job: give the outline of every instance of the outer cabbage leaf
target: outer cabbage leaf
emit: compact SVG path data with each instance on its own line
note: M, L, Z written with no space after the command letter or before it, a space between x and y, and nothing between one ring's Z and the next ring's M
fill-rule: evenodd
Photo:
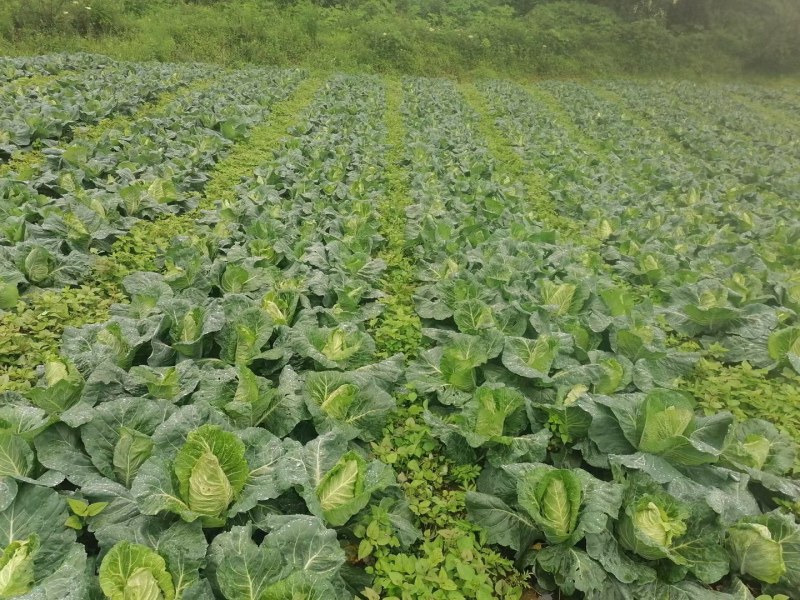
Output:
M486 531L488 542L509 547L519 553L524 552L540 536L539 529L534 521L526 514L511 507L500 498L489 494L469 491L466 495L466 508L469 519Z
M32 475L36 465L36 460L33 451L28 443L20 436L8 431L0 431L0 477L26 478L30 475Z
M97 406L95 418L81 429L82 441L94 464L106 477L116 480L129 488L142 464L151 456L154 444L150 437L160 425L171 416L174 410L171 406L140 398L123 398Z
M584 551L567 545L557 545L544 548L535 555L535 571L542 581L551 580L560 589L569 595L578 591L586 593L601 589L607 576L601 565L593 559Z
M64 525L68 515L66 502L54 491L37 485L23 484L18 487L13 501L0 514L0 546L3 550L0 559L0 596L11 598L23 593L25 598L67 598L71 600L78 600L84 592L85 586L82 576L86 559L85 551L75 543L75 532ZM64 576L70 572L72 579Z
M794 594L800 587L800 528L792 516L776 511L762 515L745 518L728 529L726 543L734 568L743 573L767 583L775 584L768 589L773 593Z
M45 467L67 474L68 480L77 485L83 485L96 480L102 476L82 447L79 431L71 428L62 423L58 423L37 436L34 443L36 448L39 461Z
M270 523L272 530L258 547L253 540L251 527L235 527L229 532L217 536L211 546L209 554L209 569L210 577L225 600L263 600L267 598L282 599L296 597L288 594L296 592L304 594L300 597L323 598L317 595L320 590L328 592L333 589L331 582L337 581L345 556L338 543L335 532L325 528L321 521L313 517L293 515L274 518ZM323 596L333 598L339 596Z
M144 567L149 569L147 563L152 563L155 577L157 583L164 579L164 590L169 587L163 577L161 566L163 560L163 569L169 576L169 583L174 586L174 600L193 600L208 597L202 593L206 584L201 580L200 570L205 564L208 543L205 538L200 522L187 523L182 521L172 522L161 518L138 515L117 524L106 525L98 529L95 534L102 547L111 549L104 559L103 566L115 548L129 546L122 554L123 559L126 553L144 563ZM135 571L132 567L133 559L110 568L113 585L124 587L125 580L118 566L124 566L129 571ZM103 565L100 570L102 579Z

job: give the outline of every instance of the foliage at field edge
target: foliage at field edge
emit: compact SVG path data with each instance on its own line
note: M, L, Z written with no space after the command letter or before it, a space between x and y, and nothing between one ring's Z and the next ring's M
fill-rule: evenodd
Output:
M129 60L199 61L230 65L248 63L369 72L409 73L422 75L571 76L678 74L696 76L799 72L797 31L800 11L793 0L558 0L464 0L443 2L439 0L345 0L245 0L7 0L0 9L0 51L17 54L63 51L91 51Z

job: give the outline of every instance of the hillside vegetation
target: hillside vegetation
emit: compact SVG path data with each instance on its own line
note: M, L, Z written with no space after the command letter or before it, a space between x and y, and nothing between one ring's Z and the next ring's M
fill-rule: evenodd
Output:
M0 52L14 55L66 50L99 52L127 60L200 61L228 65L250 63L366 72L464 76L489 75L520 77L630 75L729 76L763 74L794 74L800 67L800 4L792 0L453 0L321 0L297 2L293 0L6 0L0 8Z

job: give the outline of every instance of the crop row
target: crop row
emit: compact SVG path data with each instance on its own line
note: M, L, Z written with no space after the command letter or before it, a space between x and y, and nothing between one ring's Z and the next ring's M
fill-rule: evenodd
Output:
M724 89L685 82L657 82L639 87L640 94L633 94L634 85L623 82L607 82L600 87L632 99L631 109L643 114L652 110L654 119L662 123L663 117L655 117L661 111L655 106L648 106L649 98L655 94L670 98L683 109L684 119L694 119L700 126L716 133L716 138L710 143L725 146L735 143L736 147L725 154L726 161L737 157L740 161L754 161L768 153L776 153L781 163L792 157L797 158L796 126L792 122L792 113L797 111L788 106L788 100L793 96L773 91L772 95L762 88L750 88L735 95ZM781 110L782 105L785 111L784 119L779 123L769 118L770 112ZM673 134L682 128L678 121L669 132ZM776 169L775 173L780 177L786 174ZM751 153L747 158L744 151L749 149ZM713 113L709 114L708 108L713 106Z
M85 273L85 268L93 255L106 253L117 238L139 221L180 212L195 205L211 169L235 142L244 139L249 129L268 116L271 104L287 97L298 82L301 73L290 71L236 72L225 77L215 85L177 98L159 113L134 121L124 128L111 128L95 139L78 139L46 152L46 162L27 170L27 181L19 181L13 174L1 181L5 189L3 208L4 216L3 240L9 265L21 266L15 277L17 285L46 287L77 283ZM31 253L44 254L42 264L30 257Z
M689 85L634 85L614 82L605 86L618 94L635 114L643 114L652 123L661 128L676 142L709 165L714 165L716 171L740 180L742 186L787 198L795 194L799 183L797 173L798 157L795 133L784 125L773 124L738 105L724 94L711 91L704 94ZM710 118L704 112L711 105L720 117Z
M114 63L111 59L98 55L77 53L73 54L57 54L23 57L0 57L0 83L11 82L17 80L22 80L35 77L57 75L72 71L80 71L103 68Z
M212 591L226 598L353 597L343 576L345 556L334 531L370 503L391 511L404 540L414 539L390 467L368 458L351 439L372 440L394 406L389 390L400 374L397 358L375 363L374 345L361 324L375 312L376 281L385 266L372 256L382 244L374 200L384 185L381 160L385 152L384 87L377 79L340 77L327 83L285 143L217 209L204 211L195 236L177 239L164 255L165 274L138 272L123 280L131 302L117 306L110 322L65 331L62 362L47 364L41 384L24 397L8 393L3 414L20 427L4 434L6 488L3 517L23 513L25 525L15 532L17 558L34 557L33 544L40 544L50 561L38 565L36 586L60 597L83 597L75 580L67 591L63 573L80 569L83 551L63 524L68 514L51 487L66 477L77 489L70 499L76 528L87 526L105 555L99 568L99 585L108 597L122 597L146 583L166 598L212 598ZM252 540L253 526L270 531L259 543ZM205 535L224 525L234 526L207 542ZM33 505L51 507L29 519ZM352 528L339 535L352 538Z
M46 361L33 388L0 396L0 535L8 593L82 600L86 597L253 600L296 598L520 598L527 577L540 588L587 599L675 598L720 600L751 597L751 590L789 594L800 587L800 526L780 506L800 500L794 441L763 419L738 420L727 411L703 416L677 382L713 351L737 363L736 353L770 369L798 367L798 331L787 254L776 252L788 231L771 212L787 203L763 184L739 195L740 172L713 173L704 155L658 136L658 125L616 114L613 103L572 84L552 83L536 91L498 82L463 88L445 80L410 78L387 85L377 77L335 76L327 81L280 141L244 141L247 133L295 88L299 72L252 71L233 74L138 122L63 144L9 186L3 205L10 223L2 249L15 294L57 285L68 260L109 267L97 254L131 259L117 274L127 299L112 306L110 320L65 329L59 359ZM234 187L228 176L206 181L234 140L256 145L259 155L242 162L241 170L260 163ZM98 227L75 226L87 207Z
M788 565L780 576L747 565L740 552L753 541L744 532L763 525L771 540L792 549L799 533L791 518L774 509L776 498L797 499L800 488L785 476L792 468L793 442L764 420L736 421L729 413L698 417L693 398L674 389L674 379L691 368L699 356L669 347L663 319L672 317L687 337L699 337L709 329L724 341L737 336L744 317L717 310L712 294L684 295L677 314L660 315L632 281L621 287L596 260L597 254L526 221L524 199L516 199L500 165L485 155L485 141L475 134L475 118L445 83L419 83L420 113L450 135L432 140L413 172L456 174L455 184L409 212L421 225L411 230L422 265L417 305L425 336L436 343L408 367L407 380L427 402L426 420L456 462L484 465L475 492L466 496L470 519L487 529L490 541L514 550L518 568L533 568L540 586L593 598L660 597L723 598L702 585L722 582L732 593L745 588L730 570L790 589L796 586L797 567ZM529 137L557 134L538 125L508 133L528 152L536 154L542 169L559 169L556 159L547 164L538 152L552 152L553 146L538 145L528 151ZM758 439L769 449L764 462L742 461L744 446ZM600 255L614 267L613 239L599 227ZM680 535L654 536L647 524L652 517L660 528L679 523ZM502 122L512 128L535 112L524 106ZM747 305L743 313L776 314L773 305ZM662 569L681 572L680 576L664 577ZM591 196L584 195L583 203L592 209Z
M177 89L189 81L203 77L204 71L200 68L158 64L112 63L100 69L93 69L67 74L61 73L58 78L35 85L25 82L2 89L0 117L0 158L4 163L15 153L34 144L48 144L61 139L69 139L74 129L81 124L92 124L112 115L133 113L138 107L155 99L163 93Z
M10 363L39 364L51 351L38 345L34 331L24 336L13 323L30 321L29 309L19 304L19 293L93 282L100 273L91 266L106 270L118 281L124 274L125 265L107 265L97 258L108 253L136 223L182 212L196 205L210 171L237 141L241 141L256 124L268 117L272 104L289 96L303 74L297 71L247 71L223 76L218 83L177 97L157 112L120 127L111 127L95 138L81 138L46 151L46 162L26 168L26 181L18 180L13 174L0 180L0 211L3 215L0 249L2 277L0 308L15 309L20 318L5 317L8 340L3 346L3 358ZM30 370L15 374L15 379L30 377ZM63 331L56 323L43 332L50 339L52 326ZM140 261L148 254L139 249Z
M744 102L751 108L760 112L773 120L777 119L790 128L796 128L796 121L794 120L800 111L800 103L797 98L797 91L790 88L777 88L728 83L721 88L722 92L731 95L736 99Z
M627 283L642 290L660 305L659 312L671 331L700 340L706 347L721 343L727 351L724 360L734 363L746 360L757 366L771 368L791 364L792 352L780 353L778 339L795 336L792 315L797 306L797 289L791 269L792 260L786 252L793 234L785 219L788 203L769 193L743 189L745 185L731 173L712 174L708 164L687 153L677 151L649 131L615 116L617 111L599 100L592 104L581 89L553 85L586 133L598 144L614 145L606 151L574 150L575 140L568 130L546 116L548 109L520 90L505 88L503 92L510 106L506 125L517 128L521 153L526 154L534 167L550 173L552 193L567 213L579 219L604 240L604 258ZM515 116L532 123L530 127L512 125ZM636 159L638 152L659 157L652 161ZM548 154L551 147L566 148L556 157ZM601 114L603 119L588 116Z
M719 111L728 113L727 121L714 122L691 112L691 102L683 101L679 106L672 98L678 95L657 94L654 87L607 83L625 99L622 105L602 98L587 88L565 84L550 84L550 89L585 133L614 157L628 157L627 164L616 169L636 177L640 195L654 188L671 201L664 203L664 210L675 210L686 196L699 195L702 209L702 200L717 206L717 222L736 228L736 233L743 233L754 226L743 219L733 218L744 209L756 211L766 219L776 212L786 213L794 209L790 200L797 184L793 181L796 161L792 154L790 145L778 143L780 150L765 141L777 137L772 127L758 119L744 118L718 99ZM658 165L637 166L636 150L647 155L658 156ZM646 177L655 167L660 170L649 187ZM644 122L634 117L638 113L647 117ZM751 132L747 134L736 133L735 128Z
M532 168L550 179L548 186L562 214L573 217L604 244L606 261L637 297L649 297L657 306L656 314L651 313L647 325L674 346L676 332L683 340L694 338L703 344L705 353L746 369L733 371L748 378L752 364L763 368L760 378L769 370L790 365L795 352L781 353L779 341L784 334L791 341L797 300L797 280L791 269L792 221L788 218L789 204L776 196L749 188L729 172L721 171L672 143L649 122L634 121L613 105L572 86L568 86L570 113L582 132L560 117L552 105L516 86L498 83L486 89L503 130ZM764 411L772 398L743 394L729 404L738 414L773 415L781 427L797 436L800 424L789 408ZM695 369L699 375L706 372L709 362L701 361ZM671 375L688 374L693 360ZM787 379L773 377L776 394ZM684 346L700 350L701 345L694 341Z

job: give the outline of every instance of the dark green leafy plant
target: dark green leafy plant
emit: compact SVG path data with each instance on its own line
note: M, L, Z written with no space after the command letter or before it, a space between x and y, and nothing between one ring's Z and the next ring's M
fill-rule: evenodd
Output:
M299 71L240 70L171 98L135 122L116 119L86 135L71 133L33 158L13 159L0 189L0 261L9 322L31 330L8 330L9 376L0 407L0 512L8 522L0 566L1 595L176 599L391 598L520 598L537 590L587 598L737 598L794 591L797 524L787 512L800 501L790 424L768 420L791 406L760 409L749 393L767 390L769 401L792 399L798 302L792 204L794 155L760 139L783 139L779 127L751 116L731 98L754 91L707 92L727 120L713 123L701 114L701 89L689 84L544 82L531 89L497 81L462 87L446 80L339 75L298 85ZM9 62L9 83L24 75L25 63ZM71 295L86 314L69 315ZM781 106L792 106L792 98L778 89ZM69 283L58 295L39 289ZM112 80L123 65L106 64ZM685 105L689 118L662 96Z

